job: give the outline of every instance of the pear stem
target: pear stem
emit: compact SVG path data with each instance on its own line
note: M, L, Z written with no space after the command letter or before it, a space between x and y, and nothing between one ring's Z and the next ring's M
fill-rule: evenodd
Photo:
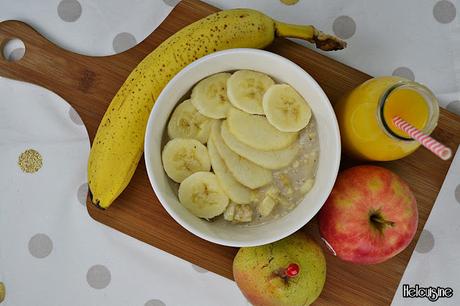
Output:
M300 269L299 265L295 263L291 263L285 268L279 269L281 270L277 273L278 275L286 280L290 278L296 277L300 271Z
M317 48L326 51L340 50L346 47L346 43L335 36L324 33L318 30L312 25L298 25L285 23L277 21L274 21L275 25L275 32L276 36L281 37L299 38L315 44Z

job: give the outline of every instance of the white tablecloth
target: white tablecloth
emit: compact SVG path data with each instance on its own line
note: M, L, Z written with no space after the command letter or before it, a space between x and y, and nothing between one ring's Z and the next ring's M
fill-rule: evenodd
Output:
M0 236L0 281L6 286L4 305L247 305L234 283L145 244L94 221L89 217L83 203L86 196L86 165L89 149L88 135L77 113L61 98L43 88L0 78ZM442 106L460 114L460 26L456 8L460 8L459 1L409 0L370 1L362 0L302 0L291 6L283 3L297 1L216 0L207 2L222 8L249 7L258 9L277 19L294 23L310 23L348 40L349 46L345 51L326 54L373 75L401 75L426 84L434 91ZM17 19L27 22L55 43L75 52L91 55L106 55L124 51L141 41L157 27L178 1L172 0L110 0L46 0L0 0L0 20ZM443 214L454 216L460 213L460 181L458 172L454 171L436 205L404 277L405 282L435 286L450 285L457 289L452 303L460 304L460 271L454 269L455 258L438 254L458 254L459 221L452 217L450 229L446 230ZM34 174L23 173L18 165L19 155L27 149L34 149L43 157L43 166ZM19 58L25 52L18 41L5 46L4 56L12 60ZM451 269L438 270L433 268L421 275L414 272L425 261L450 264ZM397 305L407 301L397 294L393 303Z

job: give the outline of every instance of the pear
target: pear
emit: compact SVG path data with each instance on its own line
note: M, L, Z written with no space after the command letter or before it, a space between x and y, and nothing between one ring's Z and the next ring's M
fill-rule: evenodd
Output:
M326 276L326 261L322 250L316 242L303 232L299 231L291 236L270 244L254 247L244 247L239 250L233 262L233 275L238 286L247 299L255 306L286 306L309 305L317 299L323 288Z

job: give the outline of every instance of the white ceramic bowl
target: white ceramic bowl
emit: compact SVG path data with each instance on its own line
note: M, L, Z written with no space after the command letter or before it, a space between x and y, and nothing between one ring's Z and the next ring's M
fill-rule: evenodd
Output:
M332 107L326 95L314 79L300 67L285 58L270 52L253 49L232 49L211 54L195 61L179 72L167 85L161 93L156 102L148 120L145 137L145 159L147 172L151 183L158 198L165 209L179 224L192 233L204 239L218 244L237 247L262 245L279 240L295 232L312 219L323 205L331 191L338 172L340 160L340 134L336 118ZM288 214L280 218L264 224L252 226L244 226L210 222L197 218L181 205L176 194L170 184L169 179L163 169L161 159L162 141L169 117L178 102L197 82L206 77L219 72L239 70L248 69L263 72L270 76L277 82L290 84L307 100L317 121L320 144L320 149L317 176L314 186L299 205Z

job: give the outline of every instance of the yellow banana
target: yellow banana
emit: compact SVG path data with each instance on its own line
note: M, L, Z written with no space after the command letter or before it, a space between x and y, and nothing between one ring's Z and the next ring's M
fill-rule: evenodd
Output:
M135 170L143 152L143 147L145 128L151 110L156 99L169 80L184 67L193 61L215 51L233 48L263 48L269 45L277 36L301 38L313 43L322 50L337 50L345 47L345 43L333 36L325 34L311 26L292 25L276 21L258 11L246 9L237 9L217 12L184 28L167 39L143 60L131 73L111 102L100 124L91 148L88 165L88 181L92 202L102 208L107 208L127 186Z

